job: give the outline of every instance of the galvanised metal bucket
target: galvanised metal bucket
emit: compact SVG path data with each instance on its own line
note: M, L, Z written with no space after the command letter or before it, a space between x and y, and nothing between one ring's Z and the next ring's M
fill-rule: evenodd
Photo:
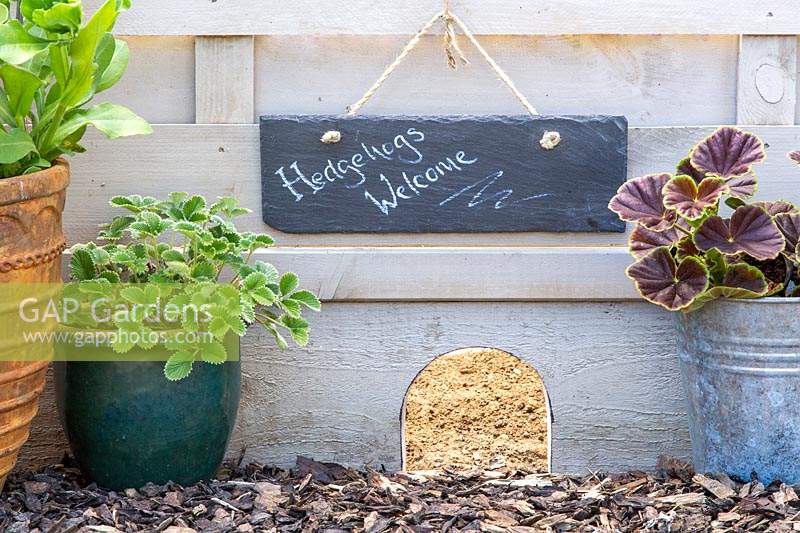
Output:
M694 466L699 472L725 472L749 481L753 472L765 484L777 479L792 484L800 482L800 336L800 298L769 298L753 300L723 299L709 303L696 312L677 314L678 352L687 400Z

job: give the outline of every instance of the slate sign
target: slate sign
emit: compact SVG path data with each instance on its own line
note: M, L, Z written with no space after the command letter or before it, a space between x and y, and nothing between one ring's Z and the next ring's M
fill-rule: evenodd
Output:
M265 116L260 119L263 220L272 227L289 233L406 232L623 232L626 226L606 206L626 176L627 152L627 120L620 116L567 116L561 117L499 116L477 117L413 117ZM562 141L553 150L545 150L538 143L545 131L558 131ZM342 132L340 143L324 144L319 138L330 129Z

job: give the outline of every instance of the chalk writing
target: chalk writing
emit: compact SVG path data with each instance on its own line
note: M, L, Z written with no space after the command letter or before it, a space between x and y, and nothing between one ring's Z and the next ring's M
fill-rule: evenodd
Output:
M385 117L301 116L262 116L260 129L263 220L272 228L292 233L360 232L375 233L407 232L622 231L626 228L607 208L608 200L626 177L627 124L624 117L471 116ZM553 150L543 150L538 142L545 131L559 131L563 141ZM342 133L337 144L320 143L320 136L331 129Z
M335 162L329 158L324 168L309 175L303 172L296 160L287 166L293 176L288 178L285 165L274 171L281 180L283 186L299 203L308 192L301 192L304 184L314 195L324 190L326 185L341 181L347 189L364 187L364 198L368 200L384 215L388 215L399 206L401 201L421 196L428 187L447 175L460 173L467 167L478 162L478 158L469 156L461 149L417 173L402 172L400 176L393 179L382 172L378 172L376 188L369 184L368 167L371 161L387 161L396 160L406 165L413 166L423 162L425 157L419 144L425 140L425 133L410 127L405 134L395 135L392 141L375 145L360 144L362 150ZM465 187L440 202L440 207L471 190L475 194L466 206L473 208L494 200L494 209L500 209L535 199L546 197L547 193L538 194L515 200L508 200L514 193L513 189L506 189L489 194L489 190L503 175L503 170L498 171Z
M509 199L514 193L514 189L506 189L484 196L488 189L494 185L503 175L503 171L499 170L484 178L463 188L439 203L440 207L444 205L469 191L474 191L477 187L481 186L479 190L475 192L472 198L467 204L468 208L473 208L482 204L494 201L494 209L501 209L509 207L533 200L544 198L551 195L548 193L544 193L532 195L522 198L509 201Z
M346 158L337 160L335 163L329 158L325 167L308 175L301 171L298 161L293 161L289 166L293 175L288 177L284 165L277 169L274 174L281 178L282 184L293 196L296 201L300 201L304 196L301 185L305 185L313 195L324 189L327 184L342 180L347 188L357 188L365 183L367 176L362 169L368 165L370 161L375 161L379 159L390 161L395 159L402 163L410 165L416 164L422 161L423 155L415 144L423 142L425 138L424 134L414 128L408 128L405 134L397 134L391 142L387 142L377 145L368 145L362 142L360 151Z
M403 171L400 185L395 185L384 173L380 173L380 180L388 191L388 195L379 200L368 190L363 191L365 198L369 200L385 215L389 215L391 209L397 208L400 200L409 200L417 196L421 196L428 187L449 173L460 172L467 166L478 162L477 158L469 159L463 151L458 151L453 158L449 157L424 170L424 172L416 174L410 177L407 172Z

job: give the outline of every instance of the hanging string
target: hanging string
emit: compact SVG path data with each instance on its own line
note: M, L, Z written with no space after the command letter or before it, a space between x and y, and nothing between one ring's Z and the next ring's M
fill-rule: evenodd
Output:
M443 37L443 43L447 61L448 67L453 70L457 69L459 59L463 65L470 64L459 46L456 32L453 17L449 9L449 0L444 0L442 17L445 25L445 31Z
M499 77L528 112L532 115L539 115L536 109L519 90L511 79L483 47L474 35L464 23L455 14L450 15L462 31Z
M420 42L421 38L441 19L445 25L444 40L444 45L449 67L456 68L459 59L466 65L467 61L458 45L455 29L456 24L486 61L530 115L538 115L537 110L519 90L510 78L482 46L475 36L463 22L449 10L449 0L444 0L443 10L431 18L409 41L395 59L359 100L347 108L347 116L353 116L368 102Z
M434 25L442 16L444 12L439 12L432 18L412 37L392 63L387 67L381 75L358 101L348 107L347 116L354 116L371 98L380 88L389 77L419 43L421 39Z

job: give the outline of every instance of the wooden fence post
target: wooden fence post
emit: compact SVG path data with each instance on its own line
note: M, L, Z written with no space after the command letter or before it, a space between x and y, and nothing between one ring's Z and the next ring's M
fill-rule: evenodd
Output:
M797 36L781 36L741 35L740 40L737 87L737 123L744 125L794 125L795 115L797 92Z
M198 36L195 42L195 76L196 124L249 124L255 122L254 99L254 36L228 36L220 37Z

